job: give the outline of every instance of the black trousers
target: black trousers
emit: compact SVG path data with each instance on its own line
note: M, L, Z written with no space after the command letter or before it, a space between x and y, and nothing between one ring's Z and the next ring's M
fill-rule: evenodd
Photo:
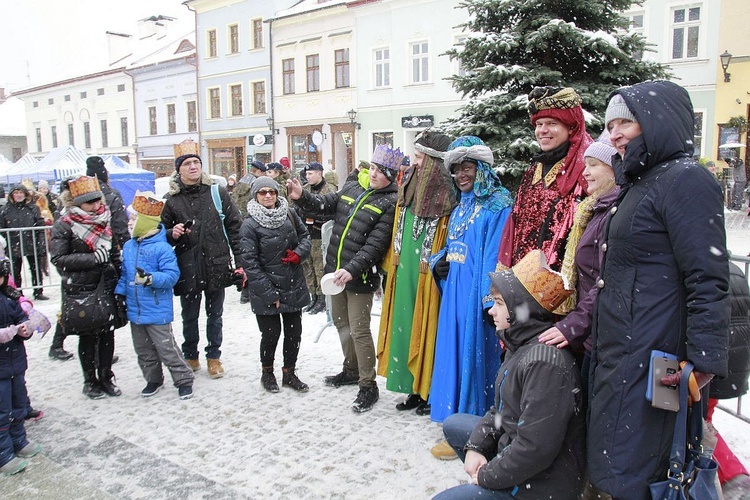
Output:
M79 338L78 350L81 366L84 372L95 370L98 368L111 370L114 348L114 331L105 326L106 330L96 334L81 335ZM98 356L98 367L97 364L97 354Z
M284 336L283 347L283 358L284 362L283 367L288 368L295 368L301 341L302 326L301 323L301 311L271 315L256 315L256 319L261 333L260 354L261 363L263 367L273 367L274 363L275 353L281 333L281 324L283 319Z
M42 286L42 279L41 275L43 263L41 258L39 258L39 265L38 267L33 254L26 256L32 279L32 283L35 288L34 290L33 295L37 296L43 293L42 288L36 288L38 286ZM19 253L14 253L11 263L12 265L12 271L17 288L22 288L22 255Z

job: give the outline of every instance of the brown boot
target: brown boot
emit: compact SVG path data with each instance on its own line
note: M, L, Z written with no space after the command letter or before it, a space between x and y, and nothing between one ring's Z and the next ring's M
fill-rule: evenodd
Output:
M212 379L220 378L224 376L224 370L221 361L218 359L211 358L207 358L208 369L209 375Z
M197 359L185 359L186 362L193 372L195 372L201 369L200 361Z
M282 378L282 385L289 387L293 389L298 392L306 392L309 390L309 386L301 381L297 376L294 368L287 368L282 368L283 373Z

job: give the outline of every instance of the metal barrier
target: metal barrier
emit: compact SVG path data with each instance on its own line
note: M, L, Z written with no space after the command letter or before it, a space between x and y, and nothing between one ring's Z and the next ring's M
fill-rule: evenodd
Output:
M18 289L25 291L31 290L35 291L47 286L59 285L60 281L59 276L49 261L49 237L51 230L51 226L11 228L0 229L1 244L5 246L5 254L11 262L11 273ZM32 248L28 248L30 239Z
M721 404L716 405L718 408L736 417L745 422L750 423L750 416L742 415L742 403L743 395L737 398L736 410L734 410ZM750 267L750 256L743 256L730 254L730 260L743 269L746 279L748 278ZM750 278L749 283L750 285Z

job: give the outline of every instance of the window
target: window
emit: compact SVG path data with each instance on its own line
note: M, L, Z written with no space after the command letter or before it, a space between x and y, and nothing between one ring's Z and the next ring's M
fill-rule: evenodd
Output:
M209 118L221 118L221 107L220 88L208 88L209 98Z
M48 105L54 105L54 98L49 98L48 101Z
M97 89L97 95L101 96L104 95L105 91L104 93L104 88L101 88Z
M158 131L157 126L157 112L155 106L148 107L149 119L149 135L157 135Z
M283 94L294 94L295 81L294 66L294 59L284 59L282 62L283 86Z
M37 151L40 152L42 151L42 141L41 128L37 127L35 130L37 147Z
M306 64L307 86L307 92L320 91L319 72L319 56L320 55L316 54L306 56Z
M239 29L237 24L233 24L228 26L228 53L233 54L239 53Z
M262 114L266 113L266 105L265 86L265 82L255 82L252 84L253 92L253 114Z
M39 107L39 103L38 101L34 101L32 104L33 108L37 108Z
M375 77L374 86L378 88L390 87L390 51L388 47L374 50L374 57L375 69L374 73Z
M424 83L429 81L429 46L428 42L418 42L410 44L411 64L411 84Z
M69 102L71 100L71 96L69 95L64 95L64 102Z
M83 99L87 98L87 92L83 91L85 92L80 92L80 98Z
M175 108L175 104L167 104L167 115L168 129L168 133L172 134L176 133L176 125Z
M311 135L295 135L291 136L291 144L292 160L294 168L300 165L307 164L315 161L319 161L319 155L317 146L313 143Z
M393 132L377 132L372 134L373 149L381 145L387 145L392 148L393 146Z
M197 110L195 101L189 101L185 104L187 104L187 117L188 121L187 128L189 132L193 132L197 131Z
M468 37L465 35L461 35L456 38L454 44L459 54L457 61L456 74L458 76L466 76L467 72L466 68L462 60L460 54L463 52L466 41Z
M117 89L118 92L124 92L125 90L125 85L123 84L118 84Z
M68 141L69 145L73 146L75 145L74 136L74 125L72 124L68 124Z
M336 88L348 87L350 86L349 67L349 49L340 49L335 51L335 84Z
M694 58L698 57L698 51L700 38L701 6L691 6L687 7L676 8L672 10L672 25L671 29L672 37L672 59L677 59Z
M58 145L57 132L56 126L52 125L51 127L52 147L57 149Z
M217 45L216 30L207 30L207 58L213 58L217 57Z
M240 116L243 114L242 91L242 85L230 85L231 105L231 116Z
M624 15L624 17L628 25L627 34L635 34L642 38L645 37L645 25L644 21L645 15L643 11L629 13ZM643 51L637 51L632 54L633 59L642 60L643 55Z
M105 120L100 120L101 136L102 143L102 147L108 147L108 138L107 121Z
M702 141L704 133L703 129L704 115L704 111L694 111L694 152L693 156L696 158L702 157Z
M121 139L121 146L128 146L129 142L128 129L128 124L127 117L120 117Z
M84 146L87 150L91 148L91 139L90 126L89 122L85 122L83 123L84 135Z
M263 24L261 19L255 19L251 21L252 25L252 49L259 49L263 48Z

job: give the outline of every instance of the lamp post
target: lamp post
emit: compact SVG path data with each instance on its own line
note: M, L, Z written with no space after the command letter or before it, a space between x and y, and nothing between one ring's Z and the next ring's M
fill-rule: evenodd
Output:
M357 122L356 121L357 112L353 109L352 109L347 112L347 113L349 120L350 118L350 122L357 130L361 129L361 124Z
M269 115L266 120L267 125L269 129L273 134L277 134L279 133L279 129L275 129L274 126L274 121L273 116Z
M731 82L730 81L731 74L727 72L730 62L732 58L732 54L725 50L720 56L721 64L723 70L724 78L725 83Z

